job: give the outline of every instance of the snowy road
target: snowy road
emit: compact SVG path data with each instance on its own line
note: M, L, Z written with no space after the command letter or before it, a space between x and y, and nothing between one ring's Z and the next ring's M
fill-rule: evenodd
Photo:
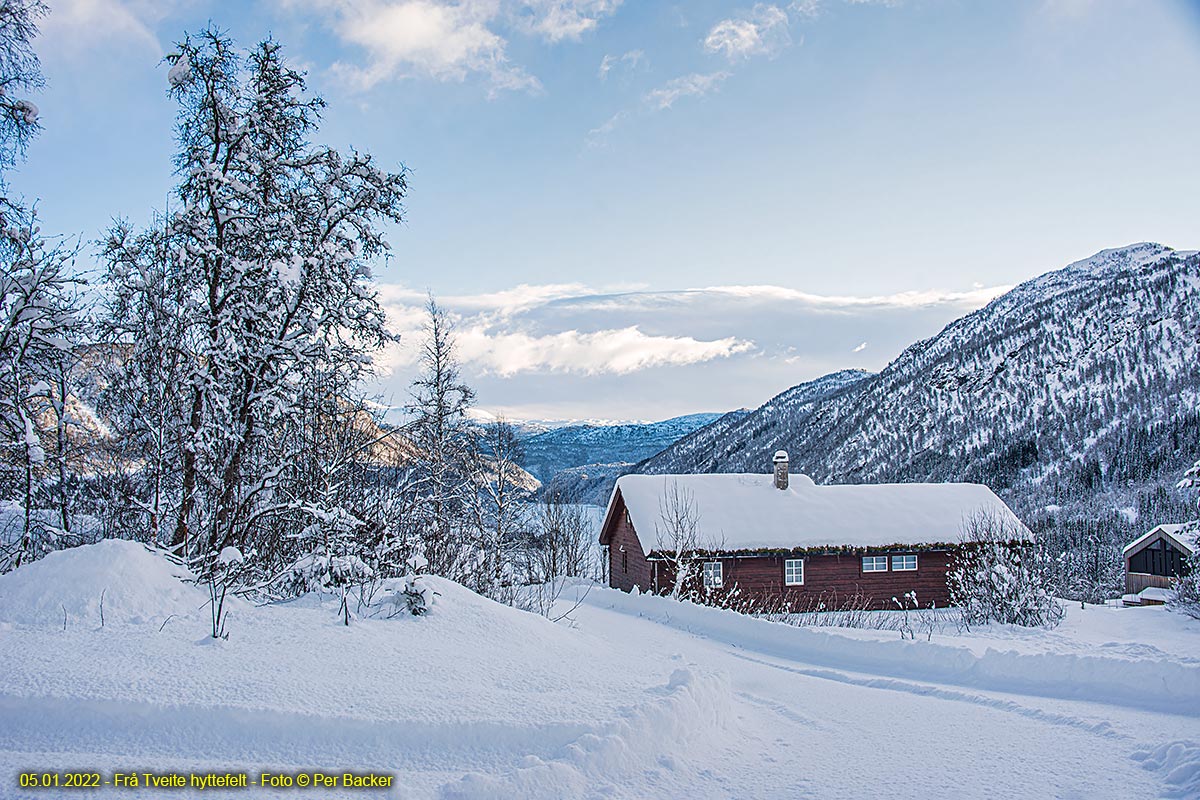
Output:
M845 798L1057 798L1087 800L1194 796L1187 787L1164 786L1163 775L1133 757L1169 741L1200 737L1199 708L1186 715L1157 714L1098 704L1004 695L840 671L756 654L732 644L691 634L619 612L584 606L575 613L581 627L608 635L634 649L658 651L696 669L719 669L729 674L734 695L736 722L727 741L715 741L645 776L646 793L639 796L637 786L623 787L622 796Z

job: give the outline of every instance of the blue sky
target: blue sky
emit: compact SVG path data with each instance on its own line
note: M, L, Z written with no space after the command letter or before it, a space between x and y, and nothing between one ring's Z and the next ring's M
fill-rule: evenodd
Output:
M114 215L144 221L169 192L172 118L160 59L182 33L213 20L246 45L272 32L330 102L320 140L360 148L412 170L407 225L392 233L396 258L377 270L396 330L411 331L423 292L433 290L459 317L462 354L483 408L525 418L648 418L758 404L790 385L840 367L880 368L903 348L1015 283L1106 248L1149 239L1181 248L1200 247L1199 131L1200 4L1189 0L943 0L658 3L611 0L266 0L258 2L53 0L38 47L50 86L37 99L45 129L11 183L27 197L39 197L45 228L95 238ZM377 388L385 400L403 401L412 350L403 344L384 356Z

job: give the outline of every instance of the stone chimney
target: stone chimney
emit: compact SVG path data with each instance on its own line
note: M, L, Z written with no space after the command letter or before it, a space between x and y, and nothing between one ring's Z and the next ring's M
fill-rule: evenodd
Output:
M777 450L773 457L774 473L774 487L781 490L787 490L789 483L789 458L787 452L783 450Z

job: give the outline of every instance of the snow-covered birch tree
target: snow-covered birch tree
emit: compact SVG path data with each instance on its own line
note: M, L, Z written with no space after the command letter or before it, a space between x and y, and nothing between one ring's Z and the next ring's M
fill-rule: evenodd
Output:
M300 423L298 404L305 371L316 367L357 377L369 362L369 354L388 338L382 310L371 287L369 263L389 250L380 225L401 220L406 173L381 169L370 155L311 145L325 102L307 94L303 74L286 64L279 44L269 39L244 54L223 34L211 27L183 40L169 57L169 94L178 101L175 206L157 235L115 226L106 242L109 284L128 299L114 309L112 327L137 335L136 308L158 308L178 358L174 384L148 427L155 448L165 447L178 483L173 501L148 500L159 515L168 505L173 512L169 542L195 556L235 546L249 554L271 518L295 506L296 498L278 494L282 474L293 467L295 453L271 446L283 429ZM154 355L152 345L128 339L123 344L141 357Z

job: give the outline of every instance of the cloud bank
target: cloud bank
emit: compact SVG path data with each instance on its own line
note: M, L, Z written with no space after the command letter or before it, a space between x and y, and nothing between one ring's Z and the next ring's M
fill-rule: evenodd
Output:
M929 336L954 319L985 304L1008 286L966 290L915 290L868 296L826 296L780 286L713 286L670 291L632 291L574 283L517 286L487 293L437 297L454 319L458 351L467 381L478 389L481 408L516 418L659 418L696 411L719 411L758 404L791 385L844 367L878 369L911 343ZM379 291L392 328L402 338L378 359L380 390L385 397L403 398L416 366L427 294L405 286L383 285Z

